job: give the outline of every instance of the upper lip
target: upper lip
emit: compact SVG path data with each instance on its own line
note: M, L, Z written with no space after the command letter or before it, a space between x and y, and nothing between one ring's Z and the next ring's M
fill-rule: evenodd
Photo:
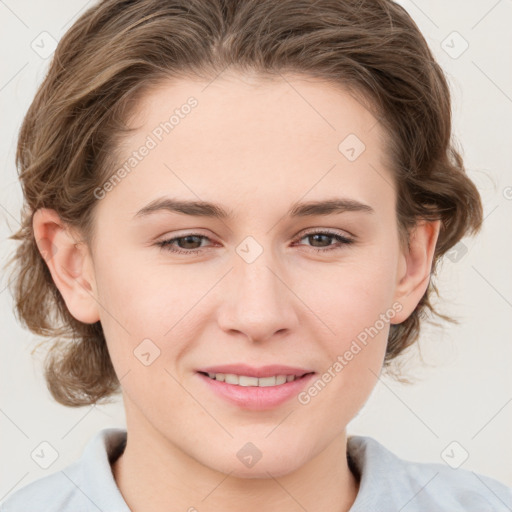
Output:
M245 364L228 364L226 365L222 365L199 368L197 371L207 373L217 373L241 375L255 377L267 377L279 375L294 375L298 377L314 372L308 369L282 365L269 365L256 368Z

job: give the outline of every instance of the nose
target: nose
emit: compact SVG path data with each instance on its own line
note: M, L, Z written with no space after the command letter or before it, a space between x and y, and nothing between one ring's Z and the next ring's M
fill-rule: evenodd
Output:
M240 333L246 336L251 342L262 342L279 333L283 334L292 331L298 323L296 307L297 299L286 281L286 273L270 258L265 255L269 253L265 251L254 262L248 263L235 255L234 267L227 277L221 295L221 304L218 311L218 322L221 329L230 334Z

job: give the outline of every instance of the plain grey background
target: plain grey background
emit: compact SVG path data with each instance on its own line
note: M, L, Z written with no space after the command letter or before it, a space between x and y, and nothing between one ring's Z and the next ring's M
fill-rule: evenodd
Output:
M436 279L442 298L439 309L459 317L461 325L425 326L420 341L423 356L430 367L420 367L416 350L410 351L407 369L420 380L408 387L383 376L358 416L349 424L348 433L373 436L400 457L412 460L445 463L487 475L512 486L512 428L512 342L510 332L512 305L512 275L511 271L512 237L512 30L512 0L432 0L400 1L416 22L449 78L453 96L454 135L462 149L467 171L482 193L485 221L480 236L465 239L445 260ZM67 408L52 401L42 377L40 360L29 352L40 339L20 327L15 318L6 276L2 270L0 285L1 374L0 403L0 501L15 490L44 475L62 469L81 455L84 446L96 431L107 426L125 426L121 398L115 405ZM54 42L58 41L80 14L95 3L79 0L34 2L36 1L0 1L0 15L2 19L0 97L2 116L0 144L2 167L0 178L0 228L2 265L16 246L6 238L17 228L22 196L14 163L17 131L50 62ZM46 455L44 461L33 455L43 450Z

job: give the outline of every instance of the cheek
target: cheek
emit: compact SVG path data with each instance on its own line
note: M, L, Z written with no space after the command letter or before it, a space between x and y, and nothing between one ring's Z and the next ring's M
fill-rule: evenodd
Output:
M368 394L375 385L385 354L390 322L397 312L393 305L396 256L391 249L387 252L380 248L379 250L362 252L353 258L348 258L338 265L326 265L322 273L316 272L302 291L307 300L308 305L321 321L316 323L321 330L321 335L316 334L326 356L322 371L326 373L325 379L333 383L328 385L332 394L331 399L338 404L341 410L346 410L348 400L355 404L365 400Z
M389 269L377 266L372 271L347 273L338 287L332 286L329 293L317 293L316 302L318 308L312 307L330 329L322 329L322 335L317 337L317 347L325 355L317 383L305 391L301 403L314 403L320 414L325 414L338 424L346 424L354 417L377 383L385 355L389 330L389 323L396 313L391 303L390 280L384 272Z
M116 323L118 327L138 336L141 334L161 337L173 324L188 303L187 297L193 289L189 283L180 282L180 272L178 267L160 266L134 252L132 248L125 251L119 251L101 259L98 265L97 274L99 281L99 301L106 310L103 314L107 324Z
M299 295L311 310L315 312L325 328L326 333L341 341L356 335L359 331L374 324L381 313L385 313L391 306L394 294L394 287L396 264L394 257L389 251L386 257L380 255L381 251L360 251L336 264L317 265L313 272L302 271L295 285Z
M168 303L174 302L168 287L161 281L148 279L146 267L119 255L111 259L103 258L96 271L98 287L98 301L100 305L100 319L111 355L113 362L122 366L119 371L133 363L134 351L145 339L150 339L158 346L163 335L173 325L174 317ZM109 265L107 261L116 261L115 265Z
M130 372L130 381L138 382L137 386L144 386L146 382L152 382L151 386L169 385L170 376L165 370L176 372L173 362L181 358L182 354L192 346L204 317L199 304L211 285L207 280L193 279L198 274L191 271L185 272L178 267L151 264L145 261L130 260L117 253L115 268L105 264L97 269L101 321L110 355L117 374L120 377ZM176 374L177 379L181 381L181 375Z

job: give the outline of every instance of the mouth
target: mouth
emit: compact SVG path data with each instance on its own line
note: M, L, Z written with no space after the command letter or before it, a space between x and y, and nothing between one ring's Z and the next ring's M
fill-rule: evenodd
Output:
M271 365L258 368L250 367L244 364L227 365L196 369L196 374L205 387L207 392L240 409L260 411L276 408L290 401L300 393L314 378L316 372L309 369L277 365Z
M248 375L241 375L230 373L203 372L197 372L213 380L243 387L269 387L282 385L291 382L302 379L309 375L313 374L315 372L307 372L296 375L297 374L280 374L263 377L259 377Z

